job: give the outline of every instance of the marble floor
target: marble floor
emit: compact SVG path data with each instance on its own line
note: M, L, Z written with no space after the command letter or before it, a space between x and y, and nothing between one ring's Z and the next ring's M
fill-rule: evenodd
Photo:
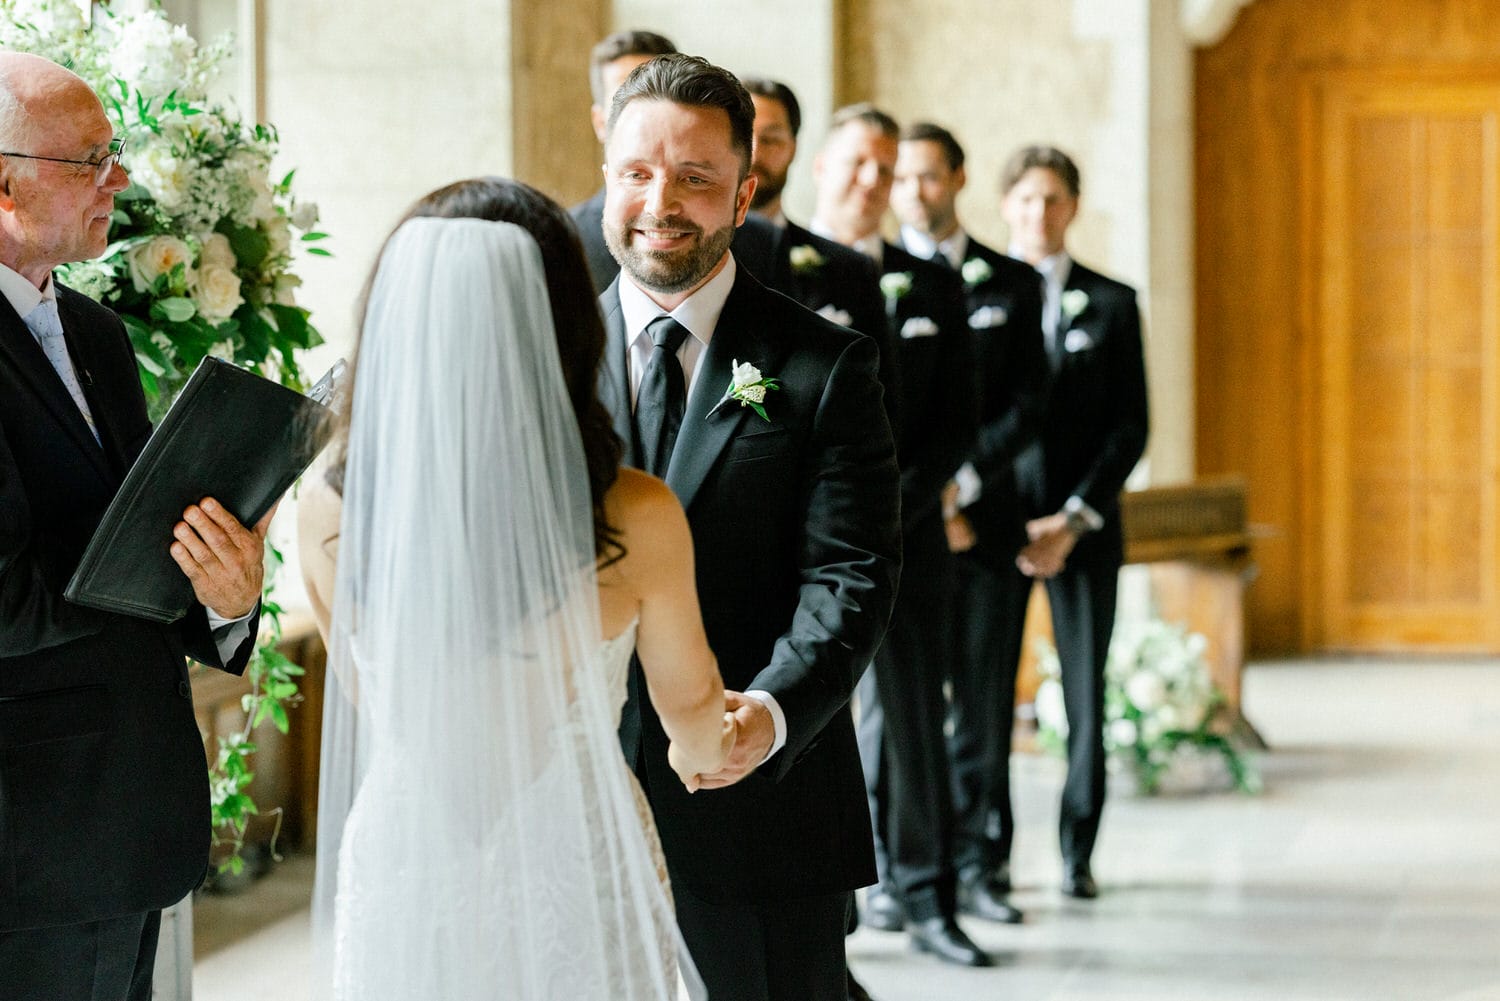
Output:
M904 935L862 931L849 940L850 964L878 1001L1009 999L1060 1001L1500 1001L1500 663L1485 661L1322 660L1257 663L1245 675L1244 710L1274 750L1258 757L1265 793L1141 798L1114 796L1110 802L1094 864L1102 895L1092 903L1068 901L1056 892L1055 818L1061 766L1047 757L1017 756L1016 903L1028 913L1025 925L1009 927L964 920L969 932L998 959L994 970L959 970L913 954ZM305 894L308 865L293 861L246 896L199 906L194 996L199 1001L301 1001L308 997Z

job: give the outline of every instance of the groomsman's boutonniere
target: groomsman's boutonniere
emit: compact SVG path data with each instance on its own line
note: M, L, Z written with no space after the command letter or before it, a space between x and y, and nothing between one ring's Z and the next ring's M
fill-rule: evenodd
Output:
M792 247L789 253L789 260L793 272L799 274L813 274L825 263L825 259L814 246L805 244Z
M742 407L747 406L751 408L765 421L771 421L764 407L768 391L776 391L780 389L779 380L775 378L765 378L757 367L749 363L741 364L735 359L732 363L732 379L723 399L714 411L729 401L737 401Z
M1077 317L1085 311L1089 303L1089 295L1081 289L1072 289L1062 292L1060 299L1061 312L1070 320Z
M879 280L879 286L882 293L889 303L900 299L911 291L914 277L908 272L893 272L882 275Z
M990 279L993 275L993 270L989 264L981 258L971 258L963 262L961 269L961 275L963 280L968 287L972 288Z

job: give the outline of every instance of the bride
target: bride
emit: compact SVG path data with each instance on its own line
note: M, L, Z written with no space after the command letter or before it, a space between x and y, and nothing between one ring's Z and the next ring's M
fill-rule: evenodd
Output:
M346 439L327 475L300 495L300 545L309 591L329 645L314 916L316 975L323 996L361 1001L619 999L662 1001L677 997L679 947L660 849L645 801L620 753L616 732L633 650L672 745L668 758L689 789L721 766L736 736L699 616L687 520L671 492L657 480L618 466L620 448L594 390L605 338L578 240L561 208L518 182L486 178L452 185L423 198L388 240L367 289ZM691 993L702 993L686 960L681 971Z

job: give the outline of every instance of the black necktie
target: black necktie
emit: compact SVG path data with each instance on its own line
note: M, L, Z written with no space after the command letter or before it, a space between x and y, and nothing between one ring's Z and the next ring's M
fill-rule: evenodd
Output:
M665 476L685 410L686 394L684 370L676 355L689 334L688 330L669 316L661 316L651 322L646 331L654 346L639 386L635 414L636 427L641 449L642 469L658 478Z

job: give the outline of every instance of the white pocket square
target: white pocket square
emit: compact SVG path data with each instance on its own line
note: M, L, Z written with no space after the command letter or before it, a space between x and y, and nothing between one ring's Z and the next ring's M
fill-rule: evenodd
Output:
M1091 336L1084 330L1075 328L1066 332L1063 344L1064 350L1069 353L1075 353L1087 350L1093 347L1095 343Z
M1004 307L988 305L975 310L969 317L968 323L971 329L978 330L990 329L1004 325L1008 320L1008 312Z
M816 311L818 315L834 323L847 327L852 325L852 317L847 311L837 308L832 304L827 304Z
M904 339L908 339L936 335L939 331L937 324L928 317L911 317L905 321L900 331L900 336Z

